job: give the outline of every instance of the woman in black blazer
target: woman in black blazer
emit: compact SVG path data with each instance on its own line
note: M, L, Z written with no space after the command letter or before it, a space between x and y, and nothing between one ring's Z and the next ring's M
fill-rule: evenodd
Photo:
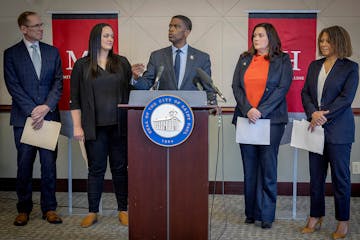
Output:
M310 122L309 130L312 131L315 127L320 126L324 127L325 138L325 142L323 155L310 152L309 156L310 178L310 194L311 198L310 215L306 226L302 229L302 233L311 233L320 228L325 212L325 183L328 166L330 162L332 183L334 191L335 207L335 217L338 221L337 229L332 235L333 239L344 238L348 231L348 223L350 215L350 197L351 191L350 172L349 168L350 160L351 147L354 140L355 128L354 118L351 106L355 96L359 79L358 64L346 58L351 56L352 52L351 42L349 35L345 29L339 26L332 26L321 31L318 38L318 44L319 54L324 57L311 63L309 67L307 77L301 94L303 106L306 114Z
M275 217L276 202L277 196L277 157L281 138L283 134L288 118L286 96L292 81L292 65L288 54L282 52L280 39L273 25L266 23L261 23L254 27L252 35L252 45L250 49L241 55L237 64L234 74L232 86L235 99L237 104L233 118L233 123L236 127L238 117L248 118L249 122L255 124L258 119L270 119L270 145L262 145L240 144L244 173L244 184L245 212L246 218L245 223L250 224L256 221L261 222L261 228L271 228Z
M131 66L126 58L113 53L114 34L110 25L101 23L94 26L90 34L88 55L76 61L71 76L71 99L70 106L74 129L74 140L84 141L88 159L88 191L89 213L81 222L81 227L88 227L97 222L97 214L103 188L103 183L108 158L112 175L112 179L115 193L118 205L118 217L120 222L124 225L128 225L127 202L128 193L127 184L127 116L125 110L119 110L117 106L120 103L127 103L128 101L130 88L129 84L131 77Z

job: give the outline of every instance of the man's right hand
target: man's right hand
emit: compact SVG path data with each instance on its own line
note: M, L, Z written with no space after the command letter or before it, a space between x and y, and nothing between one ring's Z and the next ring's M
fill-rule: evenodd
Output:
M139 63L132 65L131 70L132 70L133 78L136 80L144 73L145 69L145 65L140 63Z

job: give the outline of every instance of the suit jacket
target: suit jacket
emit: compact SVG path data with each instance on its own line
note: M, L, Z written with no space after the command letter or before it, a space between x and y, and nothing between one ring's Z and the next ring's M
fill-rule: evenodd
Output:
M318 80L318 75L326 58L323 58L312 62L309 66L305 83L301 93L303 106L308 119L311 121L311 116L313 112L320 110L329 110L329 114L325 115L328 121L323 125L325 133L325 141L334 144L344 144L354 142L355 127L354 118L351 106L355 96L359 80L359 75L358 64L346 58L337 60L333 66L326 79L324 85L321 100L321 106L318 106L317 90Z
M153 86L159 66L164 66L164 70L159 81L159 90L198 90L196 86L193 82L193 80L197 75L196 69L200 68L206 72L210 77L211 73L211 67L210 58L208 54L191 47L191 46L188 47L188 51L185 72L184 77L181 84L180 89L178 89L173 65L173 60L172 47L170 46L152 52L148 63L147 68L142 77L138 78L137 83L133 86L137 89L142 89L146 90L151 88ZM205 85L205 90L209 90L209 87Z
M57 105L62 93L62 85L63 75L61 66L61 62L58 50L54 47L44 43L40 42L39 43L41 54L41 60L42 64L40 78L38 78L29 53L23 40L13 46L5 50L4 55L4 77L7 88L12 98L12 107L11 111L10 124L17 127L23 127L25 123L26 118L30 116L32 111L36 106L44 104L48 105L50 109L49 113L45 116L45 120L54 120L59 121L59 113Z
M84 131L86 140L92 140L96 139L96 121L95 102L93 90L93 79L89 75L89 70L90 62L88 57L84 57L77 60L74 65L71 76L71 89L70 97L71 95L70 110L81 109L81 119L82 127ZM117 89L119 98L118 103L128 103L130 89L131 69L130 63L128 61L125 57L116 55L117 60L121 66L121 71L116 73L119 77L119 88ZM127 132L127 111L119 108L118 123L121 135L125 136Z
M268 77L266 83L266 88L257 108L261 113L261 118L270 119L272 124L275 123L288 123L288 115L286 99L286 95L291 84L293 73L289 55L285 53L281 53L280 55L274 57L270 62ZM232 86L235 99L237 104L235 110L232 123L236 125L237 117L247 117L247 113L252 107L247 99L245 90L244 79L244 75L253 57L252 55L241 55L235 69Z

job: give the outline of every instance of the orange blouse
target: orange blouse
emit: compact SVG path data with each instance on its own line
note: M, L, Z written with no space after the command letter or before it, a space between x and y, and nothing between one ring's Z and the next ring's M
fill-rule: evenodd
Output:
M268 77L269 65L270 65L269 60L265 60L265 56L261 55L255 55L252 60L247 69L244 76L245 92L250 105L256 108L258 105L262 97L266 87L267 77Z

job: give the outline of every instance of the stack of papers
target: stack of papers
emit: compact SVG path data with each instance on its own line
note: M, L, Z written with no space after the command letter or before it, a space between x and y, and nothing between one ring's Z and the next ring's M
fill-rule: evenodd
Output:
M237 118L236 133L236 142L239 143L243 144L264 145L270 145L270 119L258 119L254 125L254 123L250 123L248 118L239 117Z
M303 149L312 152L317 153L322 155L323 154L324 144L324 129L320 126L315 127L314 131L312 133L308 128L310 124L311 123L307 121L303 119L303 120L300 121L296 120L293 121L293 126L290 146L297 148Z

